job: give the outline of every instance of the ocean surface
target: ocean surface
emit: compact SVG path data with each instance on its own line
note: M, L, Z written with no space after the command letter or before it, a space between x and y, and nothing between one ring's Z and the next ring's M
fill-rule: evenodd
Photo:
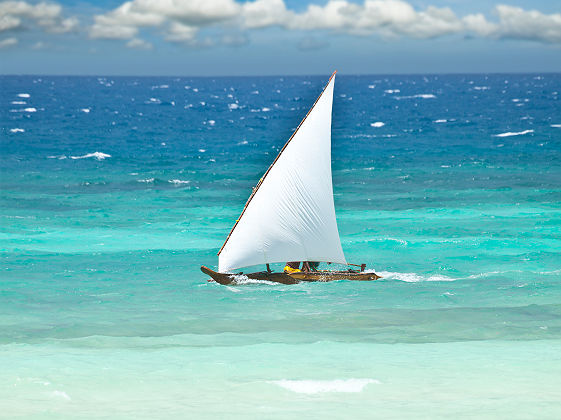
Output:
M481 419L561 419L561 74L410 76L338 76L335 85L332 156L335 203L343 248L349 262L364 263L384 277L378 281L315 283L288 286L248 281L220 287L199 271L201 265L217 268L217 252L257 182L327 82L328 74L322 77L182 78L160 77L0 77L1 196L0 201L0 417L14 419L108 418L115 419L284 419L288 418Z

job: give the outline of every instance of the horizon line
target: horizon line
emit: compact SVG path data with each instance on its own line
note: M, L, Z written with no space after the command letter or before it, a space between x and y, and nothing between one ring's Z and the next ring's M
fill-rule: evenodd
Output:
M278 74L260 74L238 75L201 75L197 74L191 75L170 75L160 74L146 75L124 74L71 74L55 73L51 74L27 73L0 73L0 77L137 77L141 78L158 77L181 78L187 77L202 78L237 78L260 77L322 77L333 72L329 71L325 73ZM556 71L515 71L503 72L499 71L487 72L451 72L403 73L343 73L338 70L338 75L343 77L392 76L437 76L460 75L525 75L561 74L561 70Z

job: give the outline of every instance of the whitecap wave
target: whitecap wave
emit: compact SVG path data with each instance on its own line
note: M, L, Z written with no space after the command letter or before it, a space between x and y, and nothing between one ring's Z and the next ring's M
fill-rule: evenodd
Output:
M400 90L398 89L387 89L389 90L384 90L384 93L392 94L395 93L400 93Z
M37 112L37 109L34 107L27 107L29 108L25 108L24 111L27 112L31 113L36 112Z
M529 134L534 132L534 130L529 129L531 130L526 130L519 132L507 132L494 135L494 137L508 137L513 136L524 135Z
M550 126L554 128L561 128L561 124L551 124Z
M111 155L105 153L99 152L95 151L97 152L91 153L89 153L85 155L79 156L70 156L71 159L77 159L94 158L98 160L102 160L111 157Z
M175 179L171 180L168 180L169 183L178 184L187 184L191 182L190 180L184 180Z
M234 110L239 108L239 104L235 103L230 103L232 104L228 104L228 108L231 110Z
M370 126L373 127L377 128L382 127L386 124L385 123L380 121L376 121L378 122L371 123Z
M91 110L88 108L83 108L79 110L83 112L85 113L89 113Z
M398 100L405 99L421 98L424 99L434 99L437 97L433 94L415 94L417 95L403 96L396 97L394 98Z
M155 180L155 178L149 178L145 179L141 179L137 180L137 182L144 183L153 183Z
M271 383L296 393L311 394L331 392L350 393L357 393L362 392L365 387L370 384L380 384L380 381L373 379L366 378L364 379L354 379L316 380L282 380L272 381L268 382Z
M24 105L27 103L24 101L12 101L11 104L18 105Z
M437 119L439 120L435 120L434 123L445 123L448 121L445 119Z
M30 98L30 94L26 93L19 93L17 96L21 98Z
M21 128L14 128L9 130L11 131L9 132L14 133L21 133L25 132L25 130Z

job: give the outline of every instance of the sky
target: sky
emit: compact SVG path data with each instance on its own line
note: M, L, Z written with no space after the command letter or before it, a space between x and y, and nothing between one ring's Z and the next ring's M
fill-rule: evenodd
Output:
M60 1L0 1L0 74L221 76L256 75L329 74L336 68L341 74L491 73L514 72L561 72L561 0L505 0L501 3L490 0L153 0L88 0Z

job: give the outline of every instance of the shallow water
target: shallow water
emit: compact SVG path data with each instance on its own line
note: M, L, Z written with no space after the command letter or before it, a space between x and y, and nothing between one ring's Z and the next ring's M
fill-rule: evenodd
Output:
M243 284L224 287L210 282L197 268L202 264L216 268L218 251L251 190L328 80L322 77L192 78L0 77L1 182L0 377L0 410L9 418L133 418L225 418L283 418L310 415L326 417L451 418L559 418L561 414L561 190L561 75L384 76L337 77L333 121L333 175L338 223L346 258L374 269L385 278L373 283L338 282L293 285Z

